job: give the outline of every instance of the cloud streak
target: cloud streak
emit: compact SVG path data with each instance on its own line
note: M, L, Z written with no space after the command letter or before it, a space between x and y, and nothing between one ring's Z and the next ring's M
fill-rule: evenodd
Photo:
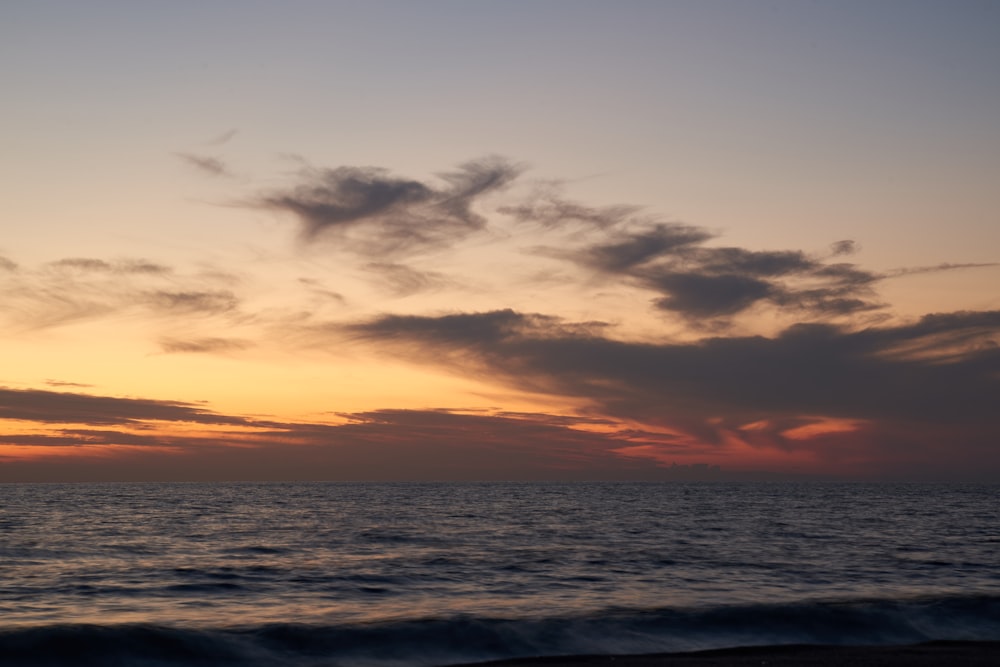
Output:
M188 403L119 398L73 393L0 389L0 418L50 427L44 432L0 433L1 480L41 478L74 481L92 479L303 479L355 480L664 479L678 475L650 460L622 455L619 450L630 443L635 434L598 433L585 428L600 421L545 414L472 414L443 410L378 410L340 415L335 424L259 421L218 414ZM115 451L114 457L88 458L88 450ZM43 458L32 460L30 453L39 449L47 451ZM214 429L201 434L190 424ZM11 448L25 452L24 456L10 456Z
M190 339L168 338L161 338L160 343L161 350L167 354L186 353L219 353L240 351L252 346L248 341L238 339L215 337L203 337Z
M218 425L250 425L249 421L243 418L219 415L190 403L99 396L77 393L0 388L0 419L56 424L84 424L93 426L128 425L149 421L160 421Z

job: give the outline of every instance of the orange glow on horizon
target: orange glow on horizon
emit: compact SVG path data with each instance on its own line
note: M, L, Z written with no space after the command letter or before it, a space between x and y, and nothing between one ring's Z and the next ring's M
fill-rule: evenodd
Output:
M169 446L144 446L109 444L87 445L21 445L1 444L0 449L0 460L11 462L20 461L27 462L51 459L108 459L117 457L125 453L134 452L178 453L178 448Z
M794 440L807 440L821 436L838 433L850 433L860 430L864 423L863 421L854 419L832 418L821 418L820 420L784 431L780 434L786 438Z

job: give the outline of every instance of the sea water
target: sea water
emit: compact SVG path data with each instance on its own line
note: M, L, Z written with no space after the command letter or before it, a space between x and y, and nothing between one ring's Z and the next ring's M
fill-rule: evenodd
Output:
M225 483L221 484L0 484L0 664L235 665L437 665L530 655L658 652L778 643L897 644L936 639L1000 640L1000 485L725 483L475 483L465 484Z

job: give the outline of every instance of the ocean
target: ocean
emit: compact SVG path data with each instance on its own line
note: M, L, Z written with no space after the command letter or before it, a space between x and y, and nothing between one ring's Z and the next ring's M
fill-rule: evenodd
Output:
M902 644L933 640L1000 640L1000 505L997 485L798 483L303 483L123 484L0 484L0 665L50 665L433 666L526 656L667 652L769 644Z

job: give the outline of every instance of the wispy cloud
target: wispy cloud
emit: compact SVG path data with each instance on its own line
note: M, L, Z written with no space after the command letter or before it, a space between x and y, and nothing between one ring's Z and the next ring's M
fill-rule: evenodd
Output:
M209 145L223 145L231 141L238 133L238 129L234 128L222 133L206 142Z
M207 337L184 339L167 337L160 340L160 346L163 352L170 354L177 353L211 353L230 352L242 350L252 346L249 341L238 339L215 337Z
M891 271L886 274L886 277L895 277L919 274L934 273L967 269L980 268L986 268L1000 266L998 263L942 263L937 265L927 266L902 268Z
M107 260L89 257L69 257L12 272L0 283L0 296L4 297L6 308L1 317L13 331L37 330L142 311L153 317L169 316L174 317L235 314L241 303L241 297L228 287L232 280L231 276L200 273L191 275L180 274L170 266L139 258ZM219 282L226 284L227 289L220 289Z
M511 203L500 206L498 212L512 217L519 222L533 222L549 228L562 227L576 223L602 228L615 227L629 220L641 211L641 207L628 205L589 206L566 199L560 192L561 182L550 182L537 186L529 195Z
M170 267L143 259L121 259L110 261L96 258L78 257L69 257L50 262L47 266L52 269L88 273L152 274L168 274L173 271Z
M228 166L221 158L214 156L201 155L190 153L176 153L177 157L192 166L203 172L216 176L231 176Z
M260 206L293 213L300 220L303 239L311 242L326 236L351 249L365 254L382 255L449 244L485 227L486 219L474 210L475 204L485 195L504 189L520 172L521 168L497 156L463 163L455 171L439 174L445 186L394 176L388 170L372 167L339 167L331 169L306 169L301 176L302 183L292 188L271 192L258 200Z
M140 296L154 309L172 313L193 313L216 314L230 312L237 307L239 300L233 292L226 290L200 291L178 291L157 290L145 292Z
M343 305L347 300L343 293L328 288L320 281L314 278L299 278L298 282L306 288L310 294L325 301L333 301Z
M49 265L58 269L62 269L77 270L85 272L98 271L111 271L112 267L109 263L103 260L92 258L65 258L53 262Z
M51 379L47 379L44 383L48 386L55 387L64 387L85 388L93 386L89 384Z
M376 262L365 265L366 269L376 274L379 280L394 296L406 296L424 291L442 288L452 285L453 281L449 280L446 276L438 272L428 271L422 271L403 264L382 262Z

